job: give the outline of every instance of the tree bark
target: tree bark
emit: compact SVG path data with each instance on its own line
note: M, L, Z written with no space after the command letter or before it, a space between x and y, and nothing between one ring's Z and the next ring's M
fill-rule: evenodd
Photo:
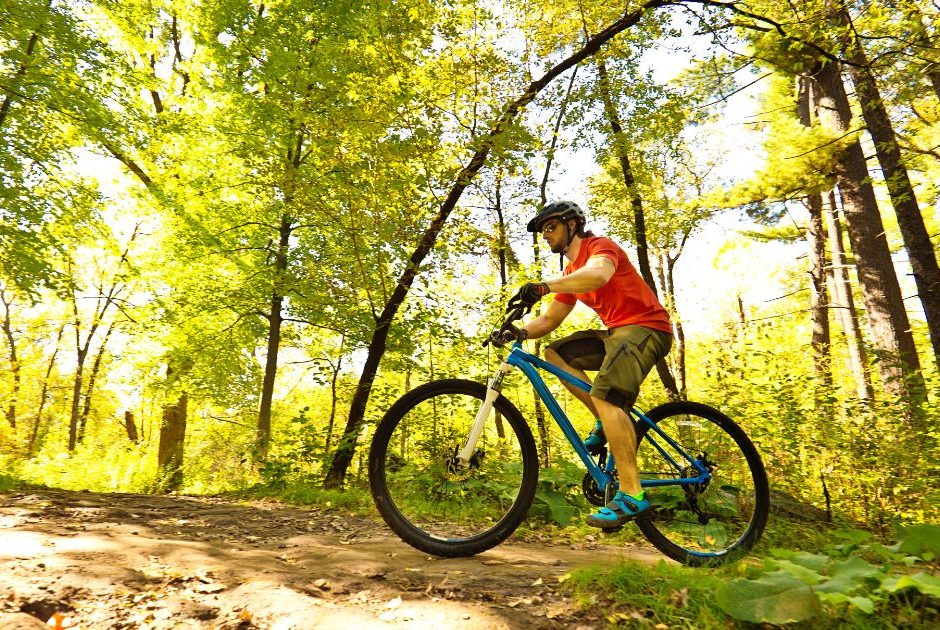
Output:
M84 404L79 421L78 440L79 443L84 440L85 430L87 421L90 414L92 397L103 356L106 351L106 347L110 336L114 328L115 321L113 319L107 329L103 337L101 346L93 362L84 398Z
M39 32L37 31L32 33L28 41L24 54L24 59L20 65L14 77L10 83L10 87L0 106L0 131L4 128L5 122L12 103L14 94L18 89L22 80L25 75L28 68L28 58L32 56L37 42L39 38ZM47 4L47 9L51 4L51 0Z
M8 344L12 378L12 389L9 403L5 412L8 423L12 429L16 431L17 404L21 386L21 367L18 358L15 338L13 333L10 310L14 298L7 299L5 290L0 290L0 300L4 307L4 318L2 324L2 329Z
M610 81L606 65L603 59L597 57L595 61L599 76L599 90L604 107L605 114L610 125L612 142L621 167L624 183L628 194L633 215L638 264L641 275L653 292L658 298L658 292L650 264L644 211L642 198L637 189L635 177L629 157L622 126L617 109L612 97ZM656 365L657 374L672 400L679 400L680 396L675 379L666 362L663 358Z
M60 347L59 345L66 325L62 324L58 330L54 350L49 360L40 395L40 400L27 448L27 457L32 458L38 438L45 406L48 401L49 382Z
M688 390L686 368L686 340L681 318L677 310L675 297L674 282L674 267L678 257L673 258L665 252L661 252L659 269L664 296L664 306L670 311L674 335L674 347L670 354L675 376L678 400L686 400Z
M289 241L293 228L292 218L286 214L280 219L278 248L275 257L275 271L269 312L267 318L269 323L268 332L267 350L257 427L257 447L259 457L264 457L269 445L271 433L271 412L273 400L273 393L276 377L278 357L283 319L284 279L287 268L289 249Z
M874 348L880 357L878 363L885 391L892 397L917 403L923 400L925 391L918 358L880 215L861 146L857 139L848 143L835 159L834 172L841 192L848 233L855 257ZM823 125L838 137L849 135L851 127L851 111L837 63L826 62L813 77L819 96L817 103L818 116Z
M338 357L335 366L331 363L331 404L325 441L324 457L328 456L332 446L332 437L336 414L337 398L337 383L339 374L341 369L343 350L345 342L345 335L342 335L338 353Z
M629 12L590 39L581 49L553 67L540 78L530 83L519 97L507 105L486 136L480 138L478 146L470 160L458 175L448 195L441 205L437 214L423 234L405 269L377 321L351 405L350 412L344 434L326 475L324 485L329 488L340 487L345 479L346 472L355 452L357 440L365 417L365 412L379 365L384 354L391 325L412 285L422 262L435 245L439 234L465 189L483 166L496 139L513 123L519 112L559 75L594 54L610 39L639 22L647 10L666 5L666 0L649 0L639 8Z
M183 481L183 471L184 449L187 418L188 397L185 391L179 395L176 401L163 407L161 427L158 448L158 465L160 477L159 490L164 492L179 490ZM174 381L178 378L172 367L167 366L167 384L172 387Z
M940 366L940 267L906 168L902 163L897 139L868 60L857 33L853 29L854 37L852 44L854 65L849 66L848 72L853 82L869 132L874 142L875 150L895 212L912 268L918 295L924 310L936 365ZM843 22L850 25L850 17L844 7L841 12Z
M806 239L809 247L810 303L810 311L812 334L811 340L816 378L820 386L816 388L817 404L824 393L827 397L832 387L831 357L830 348L831 342L828 312L829 308L826 281L826 238L823 220L823 202L821 193L814 193L807 196L805 202L809 212L809 221L806 233ZM796 77L798 98L797 109L801 124L806 127L812 127L812 83L805 77Z
M127 434L128 438L132 443L137 444L139 441L139 435L133 412L130 410L125 410L124 415L124 420L123 425Z
M846 338L849 368L854 377L857 397L861 400L873 400L874 395L863 338L855 307L852 288L848 271L849 267L843 244L841 224L835 190L828 193L827 226L829 247L832 259L831 270L833 305Z

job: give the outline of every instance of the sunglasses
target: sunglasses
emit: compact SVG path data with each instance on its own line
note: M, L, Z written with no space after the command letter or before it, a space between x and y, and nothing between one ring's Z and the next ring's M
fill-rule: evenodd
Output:
M552 233L559 226L563 224L558 221L554 221L543 226L540 233L544 236Z

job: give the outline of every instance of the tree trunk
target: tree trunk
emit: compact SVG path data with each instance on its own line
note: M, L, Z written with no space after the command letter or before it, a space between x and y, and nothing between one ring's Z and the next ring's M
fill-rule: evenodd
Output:
M13 302L13 298L7 299L5 290L0 290L0 300L4 307L4 318L2 324L2 329L8 344L12 378L12 388L9 405L6 410L6 417L9 424L14 431L16 428L17 405L21 384L21 367L18 360L15 338L13 334L10 312L10 308Z
M92 397L103 356L106 351L106 346L115 324L113 319L107 329L103 337L101 346L93 362L88 384L84 398L84 404L79 421L78 440L79 443L84 440L85 430L87 421L90 414Z
M670 311L674 335L674 347L670 354L674 371L679 400L686 400L688 390L686 368L686 341L681 318L677 310L674 286L674 267L678 257L674 259L666 253L662 252L660 265L659 265L665 302L664 306Z
M27 457L32 458L38 438L45 406L48 400L49 381L54 367L56 358L59 351L59 345L66 324L62 324L59 329L57 334L55 346L49 361L43 382L40 395L40 400L27 448Z
M861 400L872 400L874 395L863 338L857 315L849 274L849 268L843 244L841 224L835 190L829 192L828 199L827 226L829 247L832 259L831 272L834 303L831 307L835 309L846 338L849 367L856 383L857 396Z
M508 277L507 260L507 251L509 247L501 200L501 189L502 171L498 170L495 182L495 202L494 206L497 216L497 259L500 278L500 289L503 296L507 294ZM505 429L501 413L494 409L494 421L498 439L505 439ZM540 410L536 404L536 416L539 415ZM541 420L544 424L544 414Z
M130 410L125 410L123 425L126 431L128 438L132 443L137 444L139 441L139 435L133 412Z
M70 413L68 451L73 452L78 442L78 422L80 415L79 410L83 379L83 375L85 356L85 350L82 348L77 348L77 365L73 380L73 386Z
M27 43L24 54L24 58L10 84L5 97L0 105L0 131L4 128L5 122L12 103L14 93L18 91L23 78L28 68L28 58L32 56L37 42L39 38L39 31L32 33ZM47 8L51 6L51 0L47 4Z
M284 277L286 273L289 253L289 241L293 228L291 217L286 214L282 216L279 231L279 241L275 261L275 269L270 306L270 312L267 317L269 323L266 362L263 379L257 429L257 452L259 457L263 458L267 452L271 434L271 414L283 317L282 311L284 298Z
M610 125L612 142L621 167L624 183L628 194L633 215L638 264L641 275L654 294L658 294L649 259L644 209L642 199L637 189L635 177L629 157L625 138L617 109L612 97L609 76L604 59L596 58L595 62L598 68L599 80L599 90L604 107L605 114ZM679 391L674 377L670 370L666 361L662 359L656 365L657 374L672 400L680 399Z
M484 164L495 141L513 122L520 111L559 75L597 52L602 45L621 32L639 22L646 10L662 6L667 0L650 0L637 9L625 14L587 42L582 48L550 69L545 75L529 84L521 96L507 105L486 136L479 139L478 147L468 163L459 173L447 197L440 206L438 213L423 234L396 286L377 321L351 405L350 412L344 434L327 473L324 484L328 488L341 487L356 448L356 444L380 361L384 354L391 325L411 287L423 261L434 246L441 230L466 188Z
M896 136L866 55L856 32L853 59L856 65L849 66L849 72L856 90L866 125L874 142L875 150L898 221L913 272L919 298L925 313L935 362L940 368L940 267L906 168L901 161L901 153ZM843 8L842 18L848 25L850 17Z
M853 140L842 149L833 166L842 196L848 233L855 257L874 348L879 356L878 364L886 393L897 399L919 402L923 400L925 391L918 358L880 215L861 146L857 140ZM814 77L819 93L817 112L821 123L836 136L845 136L851 129L851 111L837 63L826 62Z
M332 375L331 373L331 405L326 434L324 456L328 456L332 445L332 437L336 414L337 398L337 383L342 363L342 357L345 340L345 335L342 335L335 367L331 364Z
M829 308L826 284L826 238L823 221L823 205L821 193L814 193L806 197L806 203L809 213L809 222L806 233L806 239L809 247L810 303L810 312L812 332L811 345L813 352L815 374L820 387L816 387L817 407L823 395L828 396L832 386L831 360L830 347L831 343L828 313ZM797 112L802 125L806 127L812 127L811 110L811 97L812 84L807 77L796 77L798 92Z
M159 490L163 492L179 490L183 481L183 470L184 448L187 418L188 396L184 390L179 396L176 402L163 406L162 419L158 449L158 464L160 477ZM167 382L170 386L175 379L173 367L167 366Z

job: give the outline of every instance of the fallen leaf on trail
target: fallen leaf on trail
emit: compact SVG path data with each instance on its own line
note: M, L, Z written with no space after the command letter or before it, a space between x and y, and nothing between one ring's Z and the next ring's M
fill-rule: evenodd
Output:
M76 623L72 617L60 612L55 612L46 623L56 630L62 630L75 627Z
M532 586L539 586L543 584L543 579L541 578L536 579L531 585Z
M548 619L552 619L570 614L575 610L570 602L564 602L562 603L549 606L545 614Z
M528 606L542 601L541 597L537 596L533 596L531 597L521 597L507 603L508 607L514 608L520 605L524 605Z
M670 602L676 607L682 608L688 606L689 598L688 588L683 588L680 590L671 592L669 596Z
M570 579L572 574L568 573L564 573L557 578L558 583L563 583Z
M247 609L243 609L239 614L238 619L243 622L251 622L253 618L253 614Z

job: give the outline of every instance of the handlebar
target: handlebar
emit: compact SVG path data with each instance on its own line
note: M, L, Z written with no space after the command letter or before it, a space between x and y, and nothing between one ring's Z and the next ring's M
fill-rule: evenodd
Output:
M506 316L498 329L493 331L487 339L483 343L484 347L492 343L495 346L499 347L503 345L499 337L506 329L507 331L512 323L521 319L532 310L532 306L519 305L507 311Z

